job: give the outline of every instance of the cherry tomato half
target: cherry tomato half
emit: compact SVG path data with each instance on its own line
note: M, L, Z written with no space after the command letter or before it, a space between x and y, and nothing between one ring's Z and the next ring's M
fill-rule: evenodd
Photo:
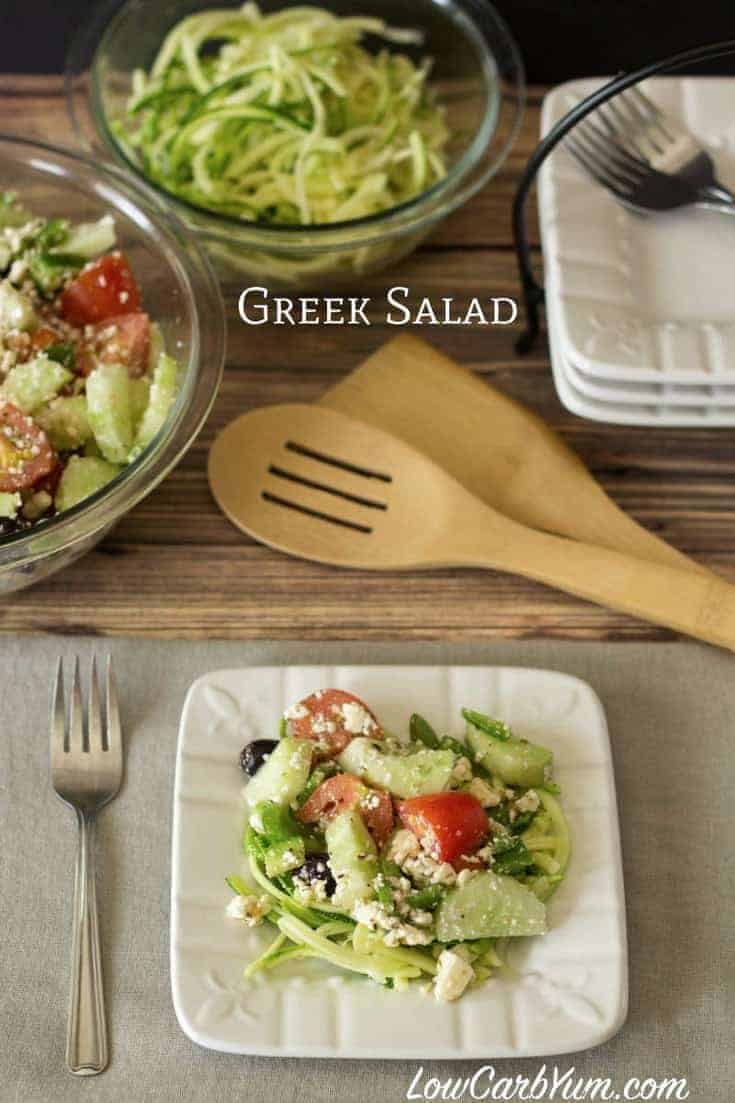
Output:
M382 846L392 832L394 819L391 795L383 790L370 789L356 776L345 773L328 778L319 785L296 814L302 823L313 823L331 819L342 811L358 808L378 847Z
M150 321L147 314L141 312L118 315L95 325L93 334L85 340L78 352L77 360L80 375L88 376L101 363L119 363L126 367L131 378L136 378L144 374L148 364L150 349Z
M50 474L58 462L45 434L32 419L11 403L0 400L0 492L15 492L33 487L42 479Z
M470 854L489 833L490 825L488 817L479 801L467 792L446 792L413 798L400 802L397 806L398 815L403 825L414 833L438 861L454 863L462 856Z
M383 732L374 715L361 700L352 694L338 689L326 689L314 693L300 702L295 711L296 715L287 720L289 735L295 738L302 738L315 740L324 745L325 751L318 754L317 758L335 757L356 737L382 738Z
M76 326L98 323L124 314L140 312L141 306L141 295L130 265L121 253L117 252L102 257L98 260L85 266L76 278L70 282L61 295L61 312L65 320Z

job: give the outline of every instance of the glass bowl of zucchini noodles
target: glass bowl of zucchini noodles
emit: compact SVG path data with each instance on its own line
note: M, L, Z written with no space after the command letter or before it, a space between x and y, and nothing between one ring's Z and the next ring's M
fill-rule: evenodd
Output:
M279 0L211 5L201 0L118 0L105 6L78 34L68 59L67 90L74 129L87 148L119 165L156 190L200 239L223 280L253 280L288 289L341 287L384 269L409 253L442 220L486 184L502 164L518 132L525 98L522 63L508 30L488 0L331 0L324 6L293 6Z

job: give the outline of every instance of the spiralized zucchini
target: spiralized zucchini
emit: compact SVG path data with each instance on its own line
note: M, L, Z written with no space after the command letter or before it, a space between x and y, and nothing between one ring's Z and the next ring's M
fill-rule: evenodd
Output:
M237 10L211 10L188 16L168 33L149 72L136 71L125 116L113 125L117 140L151 180L170 193L194 205L248 222L304 226L353 220L390 209L418 195L447 174L444 156L448 135L443 112L429 86L430 58L416 64L404 53L386 48L373 55L360 43L367 34L393 46L420 44L421 33L387 27L382 20L356 16L340 18L318 7L299 6L264 16L253 2Z

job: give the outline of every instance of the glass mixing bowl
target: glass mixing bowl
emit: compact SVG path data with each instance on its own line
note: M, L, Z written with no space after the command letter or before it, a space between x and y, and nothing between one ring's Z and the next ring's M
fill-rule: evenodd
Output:
M105 170L83 157L49 146L0 135L0 190L16 192L23 205L41 216L90 221L110 213L115 219L119 244L128 256L140 285L147 312L160 324L168 351L179 360L181 376L180 393L161 431L141 456L101 490L66 512L42 521L30 529L0 537L0 594L23 588L59 570L95 545L120 517L144 497L166 476L195 438L212 405L221 378L225 347L224 310L216 278L199 246L152 192L140 187L116 169Z
M159 192L205 245L222 279L254 278L276 289L331 288L358 281L361 275L379 271L409 253L444 218L482 187L502 164L517 133L522 116L525 96L523 68L515 42L488 0L329 0L322 6L339 15L364 15L381 18L392 25L420 29L425 37L420 47L400 47L416 58L427 55L435 60L431 78L446 109L450 135L447 176L414 199L381 213L341 223L300 226L274 226L251 223L197 208L163 191ZM209 8L240 7L234 0L116 0L100 7L79 31L70 52L67 70L68 100L74 128L83 145L141 177L140 166L128 158L111 133L110 123L122 115L131 89L131 73L137 68L149 68L167 32L186 15ZM264 14L290 6L282 0L263 0L259 5Z

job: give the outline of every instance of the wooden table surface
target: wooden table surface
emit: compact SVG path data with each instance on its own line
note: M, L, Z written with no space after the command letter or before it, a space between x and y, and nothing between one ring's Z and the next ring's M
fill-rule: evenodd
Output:
M396 332L374 311L371 328L246 326L236 316L238 286L224 288L229 318L229 353L223 385L207 427L175 472L126 518L97 549L50 580L0 601L0 631L117 634L181 637L340 639L464 639L506 636L554 636L574 638L665 639L671 634L515 577L493 572L458 570L408 574L376 574L341 571L291 559L246 539L221 516L209 494L205 473L206 455L214 434L240 412L266 403L313 400ZM517 327L413 327L413 331L542 415L575 448L615 500L638 520L680 548L735 581L734 435L727 430L625 428L595 424L566 413L555 396L545 340L525 359L514 355ZM533 89L522 132L502 171L477 198L452 216L418 252L390 272L370 279L364 293L380 301L391 284L411 286L414 297L454 295L460 304L472 296L519 295L510 225L510 203L521 168L537 140L542 89ZM62 143L72 141L58 78L0 77L0 130ZM534 213L532 235L538 246Z

